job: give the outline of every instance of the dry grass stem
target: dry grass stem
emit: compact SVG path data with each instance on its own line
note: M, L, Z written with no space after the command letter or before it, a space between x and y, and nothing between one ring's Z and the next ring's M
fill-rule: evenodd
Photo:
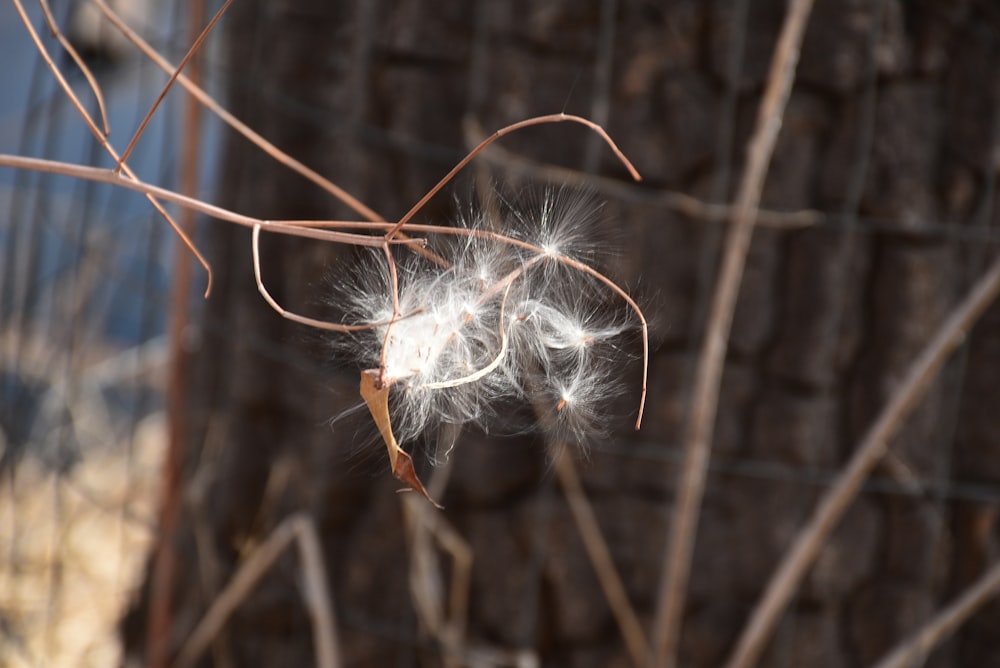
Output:
M964 340L971 327L1000 294L1000 259L997 259L966 297L954 310L910 367L905 377L863 439L843 472L821 500L809 522L801 529L770 580L727 664L728 668L746 668L755 664L785 608L832 531L857 494L868 475L883 457L892 437L926 392L950 355Z
M277 526L266 539L249 554L226 586L219 594L185 643L173 665L177 668L189 668L195 665L228 620L285 551L293 542L298 546L303 575L303 595L312 623L317 668L334 668L341 666L335 620L321 546L314 523L309 516L301 513L288 517Z
M106 138L110 133L110 128L108 120L105 100L101 89L90 69L74 47L59 29L47 0L39 0L39 5L43 12L44 18L51 35L55 37L84 76L91 91L95 97L101 122L101 131Z
M737 196L734 220L727 236L721 270L715 292L698 367L685 440L685 459L680 475L678 492L659 594L654 641L657 666L674 666L686 598L687 585L711 448L719 391L733 317L761 193L795 75L802 38L812 7L812 0L794 0L789 4L775 50L769 75L748 149L747 163Z
M587 498L571 455L566 447L558 446L552 448L554 454L554 469L576 525L599 582L617 623L634 666L646 666L651 656L651 647L616 567L609 548L592 507Z
M408 531L410 553L409 584L418 617L427 631L442 647L444 664L449 667L461 665L460 658L465 653L467 614L474 556L470 546L452 526L423 499L413 494L406 494L401 499ZM433 484L448 474L446 468L438 468L430 486L437 495L441 495L443 485ZM442 568L435 544L451 557L451 569ZM450 570L451 574L447 593L443 585L444 576Z
M949 636L983 605L1000 595L1000 563L996 563L950 605L942 610L915 633L891 651L875 665L875 668L904 668L922 663L933 648Z

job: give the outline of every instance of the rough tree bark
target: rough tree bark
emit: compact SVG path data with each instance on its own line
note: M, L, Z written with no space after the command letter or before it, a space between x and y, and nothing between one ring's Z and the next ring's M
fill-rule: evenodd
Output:
M785 2L712 2L348 2L272 0L237 2L226 20L230 108L257 130L391 219L400 215L464 153L462 119L471 115L488 131L532 115L565 110L600 119L647 179L642 187L607 191L609 218L626 246L615 262L617 275L644 294L656 324L646 424L638 435L624 429L592 451L581 472L632 602L647 626L652 619L691 374L720 236L717 222L680 212L660 188L723 202L732 192ZM813 228L756 230L734 325L682 636L681 666L709 666L721 663L771 571L832 472L845 460L907 366L997 249L981 235L997 223L995 195L1000 103L1000 13L988 2L919 3L818 1L762 203L769 209L826 211ZM405 532L395 482L369 432L324 421L357 401L357 370L330 362L321 337L270 312L254 289L246 232L213 223L206 228L219 284L205 307L190 355L185 506L178 535L170 536L184 565L176 587L175 642L180 642L245 553L291 511L308 509L321 531L341 627L345 666L438 665L439 653L420 633L408 591ZM870 664L990 564L998 546L1000 309L993 307L894 443L879 484L856 503L822 554L761 663L772 666L842 666ZM468 633L475 643L534 650L546 666L628 666L626 651L539 443L466 434L456 450L443 513L473 547L474 559ZM310 665L310 629L297 592L296 561L288 557L229 623L211 658L218 665ZM221 203L263 218L354 218L347 209L234 138L222 159ZM351 251L299 240L265 238L264 269L271 291L290 310L332 315L322 293ZM529 157L625 181L621 168L580 129L551 126L510 137L503 147ZM1000 606L990 605L929 658L928 666L993 665L1000 662ZM145 600L126 627L132 655L142 656ZM429 220L449 214L448 197L438 197L421 215ZM493 177L523 182L522 176L498 169Z

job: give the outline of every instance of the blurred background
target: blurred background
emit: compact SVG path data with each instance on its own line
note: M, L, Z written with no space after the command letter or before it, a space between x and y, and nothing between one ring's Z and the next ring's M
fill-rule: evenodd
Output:
M166 335L174 238L146 201L119 190L57 176L0 168L0 457L0 666L108 666L121 661L118 629L122 612L134 598L157 522L155 513L165 438L163 381L168 354ZM0 152L109 167L109 163L32 44L13 3L0 6ZM165 82L131 50L115 49L91 30L68 30L79 19L82 3L54 5L56 19L88 54L105 97L112 143L126 142ZM132 165L148 180L170 184L177 174L176 116L169 108L152 122ZM177 54L175 8L148 6L155 13L130 12L130 19L160 47ZM55 58L92 113L98 113L81 74L51 38L46 40ZM26 6L33 25L47 37L39 4Z
M492 188L513 194L552 183L591 189L602 201L608 236L620 250L607 262L609 273L635 295L652 322L649 394L642 431L630 428L640 388L637 361L620 372L630 395L609 401L612 434L583 449L467 431L446 464L430 466L434 443L405 443L445 510L433 512L399 489L364 411L330 422L358 404L358 365L330 354L330 336L282 319L263 302L254 286L247 230L198 218L194 237L215 271L212 296L202 299L206 276L142 196L114 188L0 167L0 658L3 665L328 665L314 640L317 599L331 602L337 661L346 666L630 666L660 634L665 557L685 458L692 390L727 231L787 2L779 0L335 2L242 0L233 4L187 71L261 136L353 194L389 221L400 217L483 137L512 122L564 110L603 125L645 178L637 185L597 136L570 124L537 126L503 138L419 213L418 222L446 223ZM818 2L808 19L794 83L767 175L735 311L676 650L676 666L723 666L778 564L925 346L998 255L997 169L1000 153L1000 9L990 0ZM766 639L757 666L873 665L991 570L1000 558L1000 306L988 308L942 369L830 536ZM141 178L264 219L358 219L358 214L189 103L180 89L171 92L128 162ZM0 152L112 167L56 84L11 6L0 12ZM55 18L87 53L108 103L112 143L121 151L168 78L133 46L88 39L76 5L54 3ZM354 250L332 244L269 235L261 248L265 281L286 309L336 319L329 287L345 279ZM984 666L1000 664L996 583L952 632L898 666ZM175 64L218 7L159 2L121 8L131 26ZM227 589L233 575L280 540L286 547L252 587ZM227 623L210 626L201 658L192 655L192 633L211 605L236 600ZM56 62L88 105L93 98L75 67L46 35ZM303 554L315 534L325 568L313 568ZM44 34L41 10L29 6L30 20Z

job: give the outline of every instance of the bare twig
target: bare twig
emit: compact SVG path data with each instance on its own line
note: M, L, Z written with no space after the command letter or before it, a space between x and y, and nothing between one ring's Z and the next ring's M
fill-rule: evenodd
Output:
M42 10L46 23L51 35L55 37L83 74L96 100L101 121L101 127L105 137L111 133L107 117L106 106L102 91L93 74L83 59L69 41L59 29L47 0L39 0L39 5Z
M592 507L585 494L574 462L563 445L552 448L554 455L554 468L578 530L606 598L625 641L626 646L635 666L647 665L651 654L650 645L628 596Z
M674 666L686 594L686 590L709 458L721 379L735 307L762 189L796 71L801 41L812 6L812 0L793 0L789 5L773 58L767 85L758 113L755 130L748 149L747 165L737 196L735 217L727 238L725 252L700 358L686 438L686 455L682 470L669 543L665 555L663 578L659 594L655 639L656 663L661 666Z
M974 323L1000 294L1000 259L997 259L964 300L955 309L912 365L899 387L867 433L843 472L822 499L808 524L801 530L772 577L739 640L732 656L727 664L728 668L743 668L753 665L762 650L781 614L831 532L858 492L864 480L885 454L889 441L922 397L950 355L963 340Z
M586 173L571 168L540 163L495 144L481 154L483 160L509 171L525 174L545 182L560 184L570 184L591 189L596 192L625 201L650 206L663 207L692 219L709 222L727 222L735 215L736 207L728 204L713 204L681 191L642 186L615 178ZM754 226L785 230L794 230L818 226L829 217L824 212L814 209L804 209L788 211L758 209ZM463 130L468 144L476 145L486 137L485 132L473 116L463 119Z
M322 188L367 219L373 221L383 220L378 214L341 188L302 163L276 147L226 110L197 85L181 73L176 80L202 104L231 127L254 143L274 159ZM178 69L164 58L124 22L107 4L104 0L91 0L118 30L159 67L172 76Z
M119 171L134 149L147 126L183 69L187 66L217 23L228 9L233 0L227 0L207 25L196 37L193 43L178 66L170 76L157 98L139 125L131 140L116 163L115 172ZM196 84L201 77L194 73L191 78ZM200 11L196 16L200 19Z
M335 668L340 665L340 659L335 621L319 538L313 520L305 514L296 514L285 519L246 559L203 617L184 645L175 664L179 668L189 668L195 664L234 612L292 542L297 542L303 567L303 594L312 622L317 665L320 668Z
M966 589L957 600L942 610L915 633L899 645L876 664L874 668L905 668L911 665L920 657L925 656L939 643L952 633L982 606L1000 594L1000 563L996 563L978 580Z
M422 207L474 158L491 144L504 136L524 128L543 124L569 122L583 125L599 135L613 152L616 157L626 168L635 181L642 181L642 176L601 126L583 117L561 113L535 117L513 123L495 132L481 142L459 162L404 215L386 235L386 239L392 239Z
M333 323L301 315L288 311L277 302L266 288L262 279L259 246L259 238L261 229L261 225L254 225L252 233L252 262L257 289L268 305L282 317L297 323L324 330L342 332L351 332L365 330L387 323L368 323L356 325Z
M95 138L104 150L118 163L119 155L107 140L106 133L100 129L87 111L45 47L33 26L20 0L13 0L16 9L37 50L65 94L86 124ZM147 192L146 197L154 207L173 229L176 234L203 266L208 275L208 279L205 294L209 294L211 288L212 276L210 265L190 239L156 199ZM121 169L130 180L139 181L127 164L120 164ZM48 27L58 34L58 27L52 22Z
M361 221L318 221L264 220L240 214L142 181L136 178L124 178L116 174L113 170L29 157L6 154L0 154L0 166L45 172L109 184L139 192L158 199L176 204L221 220L250 228L259 225L265 230L302 237L347 244L375 247L382 247L385 241L380 237L320 229L324 227L379 231L390 229L393 224ZM424 241L412 239L394 239L389 244L419 246Z

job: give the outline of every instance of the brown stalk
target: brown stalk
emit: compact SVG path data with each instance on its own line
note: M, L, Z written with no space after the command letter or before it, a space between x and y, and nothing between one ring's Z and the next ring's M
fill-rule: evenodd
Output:
M390 232L397 225L392 222L291 220L263 220L237 213L221 207L135 179L124 179L111 170L28 157L0 154L0 165L58 174L110 184L139 192L222 220L257 230L253 236L254 266L258 289L271 306L283 317L308 325L336 331L355 331L372 327L372 323L362 326L334 324L291 313L276 303L264 287L261 279L259 261L259 231L264 230L276 233L338 243L382 248L385 243L410 247L417 247L425 243L423 239L403 238L386 241L384 237L343 232L324 228L332 228L376 232ZM644 315L636 302L620 287L601 273L584 264L567 257L557 256L552 259L589 274L602 282L624 299L640 320L643 334L644 360L642 394L637 422L637 429L641 420L646 390L646 377L648 366L648 326ZM542 253L541 249L527 242L486 230L475 230L409 223L406 227L412 232L431 234L472 235Z
M187 306L191 275L190 254L176 251L173 262L173 282L170 307L170 359L167 389L168 445L163 465L159 528L159 539L156 544L151 569L151 588L148 627L147 663L152 668L161 668L167 665L169 640L173 614L172 606L177 564L177 555L172 544L181 503L182 469L185 457L187 424L184 398L187 380L187 361L183 344L187 318ZM200 174L198 152L201 138L199 108L190 98L184 106L183 133L179 175L180 191L187 196L195 197ZM120 159L114 171L121 168L169 87L169 82ZM190 9L188 30L195 34L204 11L203 0L194 0ZM185 208L180 211L179 226L188 234L192 233L194 225L194 211ZM207 34L207 28L188 52L184 64L189 61ZM191 65L191 77L197 81L201 75L200 60Z
M649 354L648 331L648 323L642 311L632 297L610 279L589 266L561 255L557 260L592 276L607 286L624 300L636 314L640 321L642 335L643 353L641 394L635 427L637 430L641 427L647 392L648 362Z
M259 244L260 225L254 225L252 235L252 262L257 289L268 305L282 317L297 323L312 327L329 331L344 332L351 332L362 331L389 324L400 319L407 317L402 315L386 322L360 324L356 325L333 323L304 316L286 310L275 300L264 285L261 272Z
M791 0L775 50L767 83L759 109L754 132L748 148L747 163L737 196L735 216L726 240L723 260L700 356L685 443L686 448L668 546L664 556L664 570L659 593L654 639L655 666L674 667L686 597L686 592L710 454L720 386L735 306L738 295L762 189L796 71L801 41L812 6L812 0Z
M143 182L137 178L124 178L111 170L36 158L5 154L0 154L0 166L4 166L56 174L109 184L142 193L150 197L173 203L224 221L250 228L258 226L267 231L325 241L381 248L385 242L381 236L364 235L319 229L324 226L331 227L343 226L348 229L367 229L379 231L393 227L391 223L376 223L353 221L327 221L321 226L311 221L301 224L294 220L264 220L240 214L164 188ZM388 243L396 245L418 246L424 243L421 239L394 239Z

